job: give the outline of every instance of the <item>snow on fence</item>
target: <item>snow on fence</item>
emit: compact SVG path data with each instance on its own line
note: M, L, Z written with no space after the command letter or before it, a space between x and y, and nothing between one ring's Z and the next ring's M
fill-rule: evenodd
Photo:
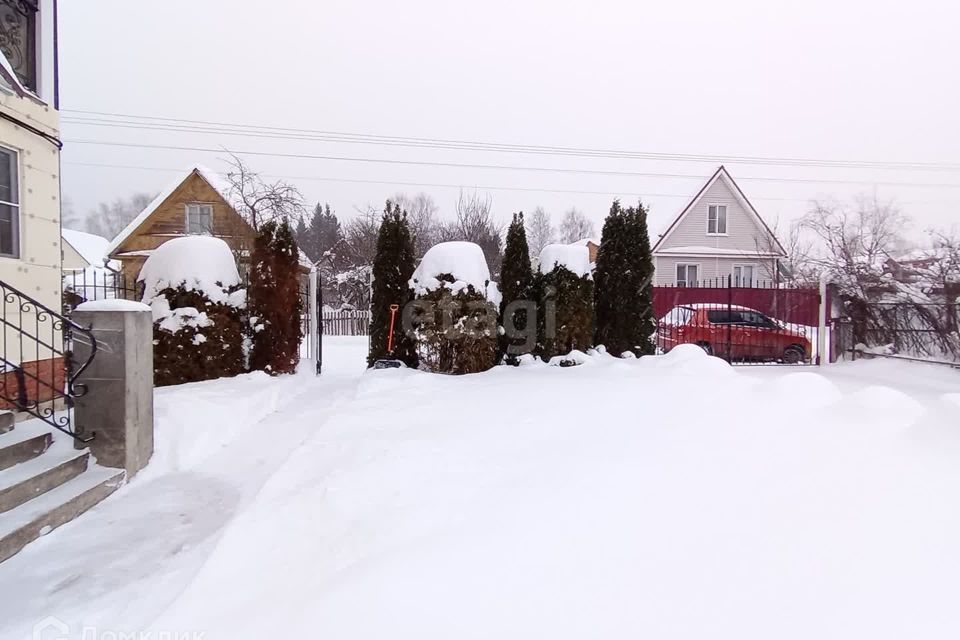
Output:
M328 311L322 311L323 331L324 335L345 336L361 336L368 335L371 318L371 312L367 310L346 310Z

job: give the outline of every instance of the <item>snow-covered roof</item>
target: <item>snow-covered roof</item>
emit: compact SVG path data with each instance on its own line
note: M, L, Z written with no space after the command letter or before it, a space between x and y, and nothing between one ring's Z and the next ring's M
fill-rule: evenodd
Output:
M748 250L700 246L681 246L657 250L658 255L712 255L724 255L750 257L776 257L781 254L752 250Z
M600 246L600 239L593 237L587 237L589 238L584 238L577 241L571 244L578 246L587 246L592 243L596 246Z
M182 285L189 290L201 291L213 302L224 302L226 297L222 289L239 284L240 279L235 260L227 243L221 239L210 236L194 235L172 239L157 247L143 265L137 280L144 282L144 302L149 302L160 291L168 287L174 288Z
M547 273L554 270L558 266L562 266L579 276L587 276L591 274L591 269L589 257L589 251L585 242L581 244L548 244L541 250L538 267L541 273Z
M90 266L97 267L103 267L104 263L104 259L108 256L107 248L109 244L109 240L97 235L85 232L64 228L62 231L62 237Z
M462 241L452 241L434 245L423 256L409 283L418 296L444 286L455 292L459 291L470 285L478 292L484 292L488 299L495 300L499 294L495 283L490 282L490 273L482 250L478 244ZM444 284L439 278L442 274L454 277L454 282Z
M120 245L142 225L185 180L195 173L204 179L226 202L230 205L229 190L229 185L215 172L200 165L194 165L173 181L159 194L111 241L107 249L108 254L114 253Z

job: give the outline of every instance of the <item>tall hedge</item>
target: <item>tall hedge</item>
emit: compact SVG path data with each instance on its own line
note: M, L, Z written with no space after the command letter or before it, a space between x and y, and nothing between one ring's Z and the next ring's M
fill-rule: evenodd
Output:
M594 274L595 286L596 344L604 344L609 353L618 356L629 350L639 356L654 353L653 335L656 329L652 303L652 292L654 269L647 226L647 210L642 203L624 210L616 199L605 221Z
M154 382L157 387L234 376L244 371L243 338L241 311L238 306L224 302L213 302L203 292L180 285L174 288L168 287L158 292L150 302L154 310ZM239 288L233 287L226 293L235 293Z
M261 370L273 375L295 372L300 356L299 351L303 336L302 322L303 304L300 288L299 250L292 230L286 219L279 221L269 221L260 226L253 248L248 295L248 312L252 346L250 351L249 366L251 370Z
M495 364L497 355L497 307L471 285L453 292L449 287L456 279L448 274L442 274L437 277L442 286L417 296L416 301L421 312L416 317L415 327L420 366L435 373L460 374L476 373L490 369Z
M408 284L415 267L415 252L406 214L399 207L388 200L378 233L376 252L373 267L373 281L371 303L370 344L367 361L368 367L372 367L378 359L398 359L413 368L419 364L414 339L403 331L402 317L404 307L412 300L413 294ZM387 349L391 318L390 305L398 305L393 335L393 352L389 353Z
M499 338L498 351L498 358L505 356L509 358L530 351L526 349L522 338L508 336L505 330L510 325L518 332L526 332L528 323L527 312L522 308L511 312L510 319L506 317L507 306L516 301L533 300L533 275L523 216L521 212L514 215L507 232L505 251L501 269L501 286L502 299L499 310L502 332Z
M565 267L557 265L550 272L538 274L536 281L536 293L538 301L538 344L537 355L546 360L558 355L564 355L575 349L583 351L593 346L594 320L593 304L594 292L594 284L589 275L579 276Z

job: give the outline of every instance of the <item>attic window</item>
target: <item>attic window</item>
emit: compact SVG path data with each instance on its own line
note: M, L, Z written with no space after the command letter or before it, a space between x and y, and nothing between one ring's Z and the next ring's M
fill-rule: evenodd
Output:
M28 89L35 90L37 86L36 67L36 17L38 6L36 0L0 0L0 49L9 62L20 82Z
M186 233L192 235L212 235L212 221L213 211L212 204L194 203L188 203L186 206Z
M725 235L727 232L727 209L726 205L709 205L708 210L708 222L707 235Z

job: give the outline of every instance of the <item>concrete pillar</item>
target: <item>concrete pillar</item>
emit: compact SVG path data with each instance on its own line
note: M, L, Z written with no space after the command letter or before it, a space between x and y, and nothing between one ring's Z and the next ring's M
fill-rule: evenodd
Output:
M141 303L118 300L105 300L81 304L73 313L72 319L82 326L91 327L97 344L96 355L87 370L80 377L78 381L88 386L88 393L76 399L74 417L75 427L82 436L94 435L94 439L83 446L88 446L100 465L126 469L128 480L146 466L154 451L153 416L153 326L150 307ZM74 343L75 361L83 363L91 350L86 335L77 333Z

